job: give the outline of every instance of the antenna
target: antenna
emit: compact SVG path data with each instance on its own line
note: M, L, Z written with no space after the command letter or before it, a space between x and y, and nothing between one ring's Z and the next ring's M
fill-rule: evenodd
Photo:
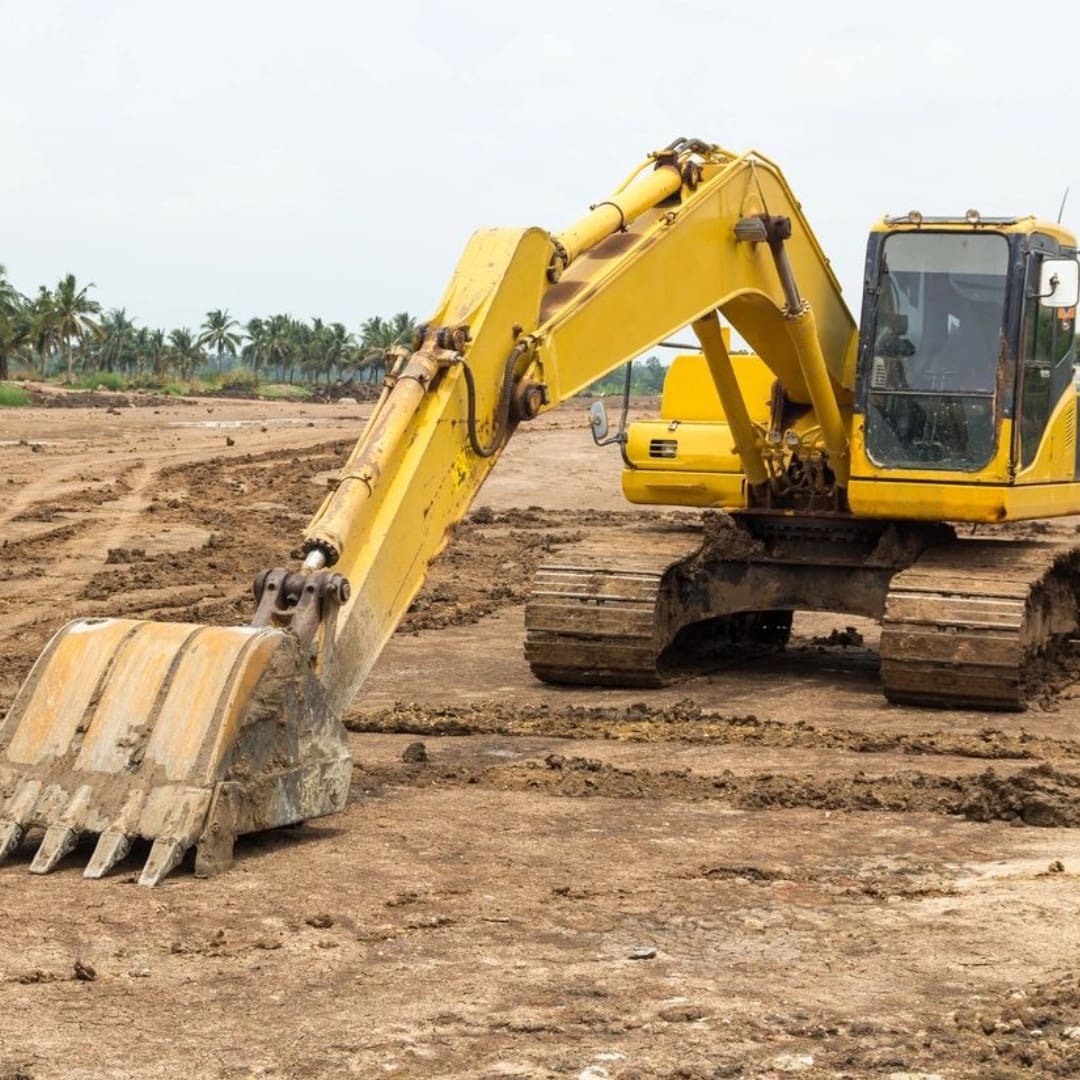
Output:
M1069 186L1067 186L1064 193L1057 218L1057 223L1061 223L1065 206L1070 190Z

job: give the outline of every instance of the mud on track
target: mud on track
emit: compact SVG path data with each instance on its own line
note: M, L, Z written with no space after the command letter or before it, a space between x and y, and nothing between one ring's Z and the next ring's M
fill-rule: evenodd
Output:
M85 844L49 878L30 877L26 849L0 871L0 1079L61 1077L562 1077L615 1080L739 1077L1059 1077L1080 1073L1080 780L1080 708L1074 683L1021 717L887 707L878 692L875 627L822 615L798 619L789 652L690 674L662 692L561 690L535 682L521 656L523 596L533 567L586 532L620 529L643 513L622 505L616 458L595 452L574 410L555 412L519 435L427 582L347 718L357 767L347 811L337 818L242 841L232 872L199 882L186 869L153 893L130 884L144 849L105 882L84 882ZM150 407L5 411L0 449L0 707L5 707L50 632L74 615L123 614L177 620L242 621L251 614L249 583L259 568L286 563L357 431L362 407L205 402Z

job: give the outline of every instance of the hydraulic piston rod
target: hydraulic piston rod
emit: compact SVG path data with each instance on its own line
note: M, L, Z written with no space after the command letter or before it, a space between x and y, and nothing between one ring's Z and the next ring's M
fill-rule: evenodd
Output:
M555 250L548 272L549 279L556 281L564 270L580 255L611 235L624 229L643 213L680 190L684 181L677 165L664 163L630 184L627 188L594 205L586 216L553 238Z

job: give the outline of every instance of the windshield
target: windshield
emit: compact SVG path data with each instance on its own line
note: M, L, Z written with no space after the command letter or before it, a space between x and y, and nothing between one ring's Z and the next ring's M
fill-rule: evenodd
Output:
M975 469L988 463L995 448L994 397L1003 324L1009 247L1001 234L909 232L889 235L884 242L878 303L874 324L866 430L868 453L878 465Z

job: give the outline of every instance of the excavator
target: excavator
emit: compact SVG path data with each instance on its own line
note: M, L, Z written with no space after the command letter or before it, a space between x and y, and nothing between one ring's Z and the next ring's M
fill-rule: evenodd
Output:
M566 550L540 571L526 613L526 657L541 680L607 685L653 685L669 677L666 659L693 635L722 651L785 641L796 609L825 610L880 618L883 692L894 702L993 709L1023 708L1029 673L1077 632L1080 548L974 527L1080 513L1074 323L1079 278L1075 237L1060 225L1030 217L930 217L915 211L880 221L869 233L860 329L845 305L837 278L779 168L763 155L681 138L652 154L573 226L556 236L541 228L484 229L472 235L436 311L393 365L357 443L303 536L303 563L258 574L249 626L208 626L117 618L80 618L57 631L27 677L0 728L0 859L34 838L31 872L50 872L89 834L97 837L84 876L100 878L127 856L135 841L150 842L139 883L160 884L194 847L196 875L216 874L231 863L236 836L339 812L347 801L352 763L341 718L514 431L688 326L701 348L674 361L658 417L609 434L602 409L593 410L594 437L620 443L625 494L636 503L700 509L690 524L626 529L617 544ZM753 352L733 352L730 327Z

